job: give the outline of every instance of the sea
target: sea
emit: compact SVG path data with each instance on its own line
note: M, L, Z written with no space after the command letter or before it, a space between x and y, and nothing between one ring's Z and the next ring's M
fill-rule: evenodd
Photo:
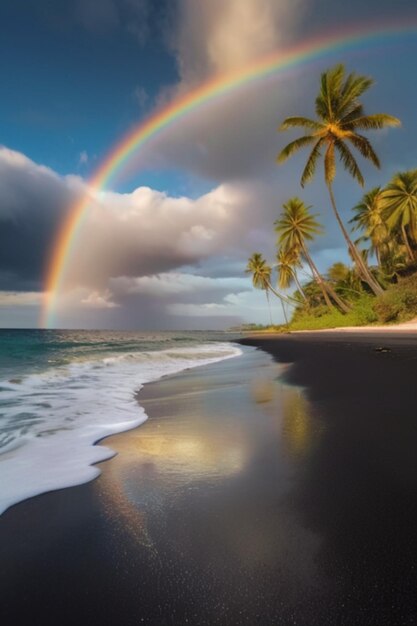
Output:
M239 356L242 351L234 342L239 335L217 332L131 332L72 330L2 330L0 334L0 514L16 503L49 491L81 484L94 479L100 472L96 464L114 456L114 452L104 444L94 445L107 436L137 427L148 418L137 395L144 384L192 368Z

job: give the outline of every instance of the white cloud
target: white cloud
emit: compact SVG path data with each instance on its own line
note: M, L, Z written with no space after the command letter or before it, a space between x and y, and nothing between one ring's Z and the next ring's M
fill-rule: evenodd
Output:
M102 192L96 197L84 219L83 228L78 237L65 284L70 288L80 284L89 289L100 289L106 288L109 277L130 276L146 276L200 263L207 259L246 253L251 247L252 234L249 227L257 218L251 215L253 203L252 191L241 186L222 185L195 199L184 197L175 198L149 188L141 187L128 194L120 194L112 192Z
M86 305L92 308L104 309L115 308L119 306L118 304L112 301L112 295L109 289L105 289L103 292L95 291L90 292L86 297L81 299L81 304Z
M179 4L180 15L177 39L175 45L182 82L188 85L201 82L204 78L215 74L228 72L240 68L249 62L276 49L292 35L305 3L300 0L214 0L206 1L181 0Z
M174 270L179 267L196 265L212 258L221 264L246 254L254 244L254 226L260 219L253 209L263 189L243 185L223 184L197 198L175 197L143 186L130 193L100 192L89 191L92 197L91 204L84 217L83 226L74 242L67 275L63 285L66 290L80 287L101 292L108 287L108 278L122 276L145 276ZM0 289L7 290L4 279L40 282L60 220L71 207L88 189L80 178L59 176L51 170L35 163L20 153L3 148L0 153ZM264 195L262 203L271 208L271 200ZM20 284L19 290L33 291Z

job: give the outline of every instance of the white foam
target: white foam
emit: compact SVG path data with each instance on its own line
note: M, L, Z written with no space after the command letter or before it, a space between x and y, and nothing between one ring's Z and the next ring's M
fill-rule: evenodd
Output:
M93 444L107 436L137 427L148 418L133 396L144 384L186 369L227 359L241 354L241 349L225 342L204 345L153 352L139 352L112 356L90 362L76 362L64 368L57 368L42 374L29 376L20 381L0 383L2 412L0 419L0 475L1 479L0 500L0 514L14 504L31 497L56 489L78 485L94 479L101 472L94 464L112 457L115 453L105 446Z

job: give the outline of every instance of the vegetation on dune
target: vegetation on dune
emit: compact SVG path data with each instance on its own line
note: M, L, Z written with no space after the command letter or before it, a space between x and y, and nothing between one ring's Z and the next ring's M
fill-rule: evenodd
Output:
M417 274L415 273L408 277L400 279L397 284L392 285L385 293L376 300L374 304L374 309L379 320L384 323L397 322L403 322L411 319L417 315Z
M281 124L280 131L300 127L305 130L305 134L287 145L278 156L278 162L282 163L303 147L311 148L300 182L302 187L314 177L318 161L323 157L325 181L334 215L343 235L353 265L349 267L340 262L335 263L324 273L319 271L310 246L324 231L316 213L296 195L283 203L281 213L274 225L277 236L276 263L269 265L260 253L253 254L245 271L252 274L254 286L279 297L287 320L285 307L292 308L292 318L289 327L295 330L329 328L404 321L417 316L417 170L396 173L384 187L376 187L366 192L354 208L348 225L343 221L336 205L333 184L336 174L336 156L351 176L363 187L364 178L354 154L355 150L379 169L381 163L369 140L362 132L401 125L398 119L386 113L367 115L359 98L373 85L372 79L353 73L347 75L342 64L322 73L319 92L315 102L316 119L301 117L289 117ZM287 295L287 290L292 287L297 289L292 295ZM276 288L272 285L276 272Z

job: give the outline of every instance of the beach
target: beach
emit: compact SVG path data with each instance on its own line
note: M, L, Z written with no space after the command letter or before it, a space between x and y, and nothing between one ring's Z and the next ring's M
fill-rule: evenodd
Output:
M405 625L417 623L416 581L417 421L416 412L417 336L408 334L313 333L242 339L243 355L172 375L146 385L136 397L149 419L136 429L107 438L104 443L118 455L99 465L102 474L93 482L40 495L13 506L0 517L1 623L46 626L50 624L198 624Z

